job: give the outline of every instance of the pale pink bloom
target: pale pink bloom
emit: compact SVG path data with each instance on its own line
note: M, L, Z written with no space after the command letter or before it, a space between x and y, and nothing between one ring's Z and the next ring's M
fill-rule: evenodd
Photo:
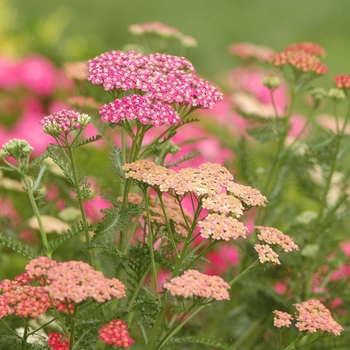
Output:
M164 288L169 290L173 296L180 296L187 297L196 296L204 298L212 298L218 300L228 300L230 299L228 291L230 288L229 284L224 281L221 277L217 276L210 276L203 274L196 270L186 270L183 275L176 277L172 278L169 282L163 284Z
M57 80L56 69L52 62L46 58L41 56L33 56L35 55L26 57L19 65L18 68L18 76L20 84L24 86L30 90L35 92L41 96L47 96L52 95L57 85L56 78Z
M309 333L313 333L319 330L326 332L332 333L337 336L343 331L343 328L333 319L329 310L318 300L314 299L299 303L293 304L297 308L298 314L296 318L298 322L294 325L301 331L308 331Z
M235 43L231 44L228 48L228 51L234 56L236 56L243 60L247 60L253 58L261 61L265 61L271 57L275 52L275 51L266 46L257 45L247 42L244 42L240 43Z
M290 314L278 310L274 310L273 312L276 316L274 318L274 326L279 327L277 328L286 327L290 327L291 323L291 321L293 318L294 317Z

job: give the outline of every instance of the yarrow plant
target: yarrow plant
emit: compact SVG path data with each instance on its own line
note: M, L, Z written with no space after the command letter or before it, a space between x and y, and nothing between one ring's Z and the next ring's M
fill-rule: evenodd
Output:
M325 130L315 124L314 114L328 98L337 106L348 97L348 76L335 76L336 87L329 94L320 88L308 89L306 84L328 70L321 60L326 50L313 43L301 43L288 46L282 53L247 43L230 45L230 52L247 63L257 61L270 67L266 74L259 68L241 68L229 76L234 79L232 96L225 96L210 82L197 76L195 68L187 58L166 53L175 41L184 49L194 45L195 41L175 28L156 22L129 27L137 42L127 46L128 50L106 52L85 63L65 64L67 73L79 85L84 79L100 88L103 95L70 96L77 109L66 106L41 116L42 134L50 137L45 153L34 157L35 150L26 139L13 138L0 148L1 169L7 181L0 181L9 193L16 188L23 203L23 214L13 215L20 224L3 226L0 241L5 249L12 249L26 259L20 275L3 279L0 284L0 323L4 330L4 345L18 349L138 349L155 350L168 348L183 349L190 342L195 350L210 346L218 349L315 348L313 343L327 341L326 335L340 336L344 330L331 314L332 302L327 296L337 282L345 284L350 273L340 270L335 278L333 274L345 257L334 255L341 237L328 238L330 227L342 228L341 221L349 210L345 192L350 173L340 166L347 147L346 127L349 111L343 120L336 115L336 131ZM217 154L199 164L194 161L199 152L181 153L194 135L177 144L177 137L195 122L204 118L204 126L222 133L220 144L236 154L225 164L216 160ZM311 90L312 111L295 130L294 104L299 95ZM310 209L297 191L298 186L317 202ZM243 128L234 132L227 127L233 120ZM164 50L152 51L153 38ZM32 234L25 240L19 233L23 228ZM34 344L30 340L40 332L39 340ZM261 116L251 111L265 111ZM248 81L253 71L253 83Z

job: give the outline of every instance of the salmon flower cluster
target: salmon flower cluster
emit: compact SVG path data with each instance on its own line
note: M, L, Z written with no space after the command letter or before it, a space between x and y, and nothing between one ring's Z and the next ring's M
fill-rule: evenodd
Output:
M299 43L288 46L285 50L272 56L269 60L274 66L279 67L286 65L289 65L293 67L302 72L312 72L320 75L328 73L328 69L322 62L320 56L326 55L326 51L320 46L314 43L306 42L302 42L304 43Z

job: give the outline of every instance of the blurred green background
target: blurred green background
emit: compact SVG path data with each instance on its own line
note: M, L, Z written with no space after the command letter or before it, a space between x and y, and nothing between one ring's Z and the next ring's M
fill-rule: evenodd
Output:
M19 51L40 53L52 57L59 65L65 60L86 60L108 50L121 49L124 44L130 42L130 36L127 29L130 24L158 21L178 28L185 34L193 36L198 42L198 47L188 55L200 74L209 78L217 78L234 65L234 59L227 53L227 47L230 43L248 41L253 43L266 45L278 51L283 49L289 44L302 41L315 41L329 51L325 63L329 66L331 76L338 74L350 74L349 58L350 54L350 0L190 0L61 0L57 1L37 0L0 0L11 6L18 13L13 18L6 18L9 32L17 32L27 39L18 41L15 48Z

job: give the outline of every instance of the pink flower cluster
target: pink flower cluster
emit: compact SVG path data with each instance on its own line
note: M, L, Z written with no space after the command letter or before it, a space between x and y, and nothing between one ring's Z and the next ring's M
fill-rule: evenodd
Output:
M295 325L300 331L306 331L310 333L314 333L319 330L325 332L332 333L337 336L343 331L343 327L336 322L332 317L330 312L320 301L315 299L312 299L307 301L299 303L293 304L297 308L298 313L295 317L297 321ZM293 318L293 316L285 312L274 310L275 315L274 321L274 325L279 328L284 326L289 327Z
M168 289L173 296L182 296L186 298L192 296L196 296L204 298L212 298L218 300L230 300L228 289L230 289L230 285L224 281L221 277L217 276L210 276L203 274L196 270L186 270L183 275L176 277L172 278L169 282L163 284L164 288Z
M276 245L281 247L285 252L289 252L293 250L299 250L299 247L294 243L290 237L284 234L276 228L270 227L257 226L255 227L258 231L257 238L265 244L255 244L254 248L258 254L259 259L261 263L270 262L280 264L280 259L279 261L278 254L270 247Z
M29 284L28 276L22 276L13 281L5 279L0 284L0 318L13 314L25 318L29 317L34 318L38 318L40 315L45 314L48 309L51 308L51 303L47 294L43 288L39 286L34 286Z
M121 298L125 296L125 287L119 280L114 278L110 279L104 277L102 273L93 269L90 265L80 261L56 262L46 257L41 257L30 261L26 268L28 275L33 278L40 278L45 279L48 283L44 286L44 290L53 298L64 302L69 301L79 303L90 297L94 299L98 302L104 302L111 299L112 297Z
M176 111L168 104L158 100L154 101L149 95L143 96L132 94L121 99L117 99L110 103L101 106L100 113L102 117L102 121L116 124L126 119L131 120L136 120L144 125L151 125L157 127L164 125L175 125L179 123L181 119Z
M41 121L43 128L44 132L53 136L58 136L62 133L68 133L73 130L83 128L87 126L91 119L88 115L77 112L73 110L67 110L63 109L48 116L45 116Z
M222 101L222 95L216 88L212 86L206 81L195 76L195 70L193 66L186 58L157 53L155 54L144 55L131 51L126 53L114 51L110 51L99 56L87 62L88 72L88 80L94 84L101 85L106 91L115 89L119 91L124 91L133 90L148 94L151 98L163 101L170 104L173 103L183 104L203 108L213 108L216 103Z
M108 323L103 326L99 331L99 338L106 344L115 345L119 348L123 348L128 349L134 342L134 341L129 334L127 325L123 321L116 319Z

